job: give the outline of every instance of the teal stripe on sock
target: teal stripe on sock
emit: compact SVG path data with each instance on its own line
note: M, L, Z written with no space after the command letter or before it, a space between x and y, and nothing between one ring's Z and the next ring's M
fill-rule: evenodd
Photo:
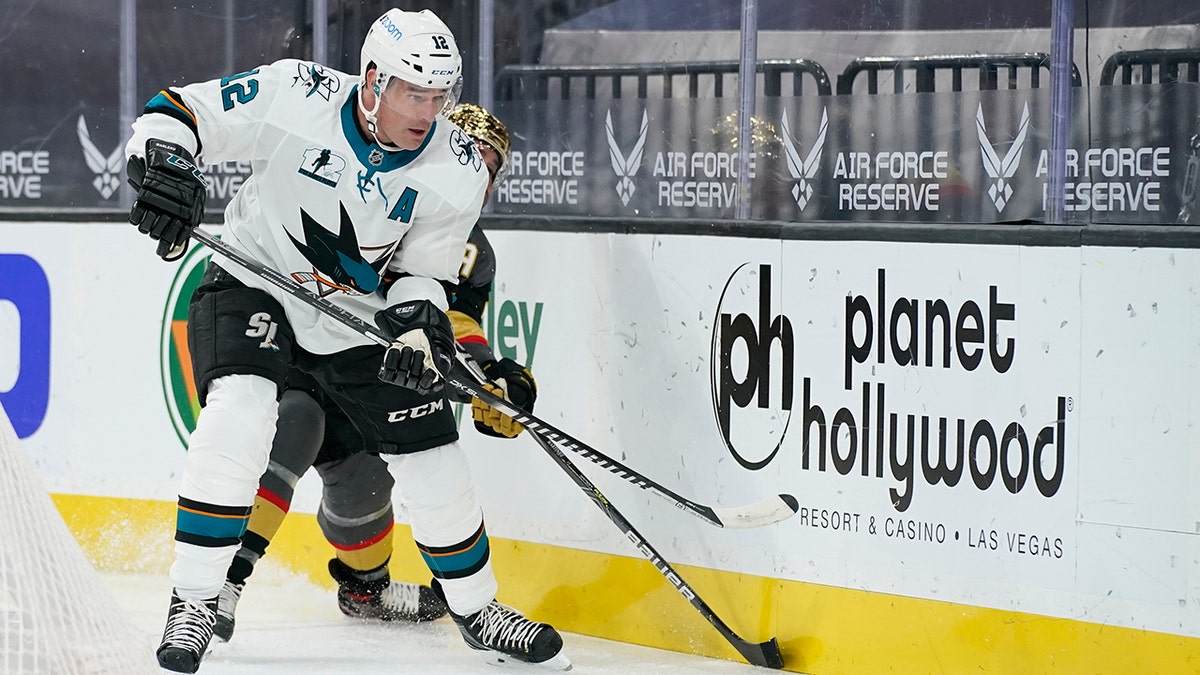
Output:
M177 513L177 531L188 535L218 539L240 538L246 530L248 523L249 517L231 516L217 516L179 509Z
M428 567L443 576L451 578L476 571L486 559L489 553L489 542L485 531L470 548L454 553L444 553L437 555L432 555L422 548L421 553Z

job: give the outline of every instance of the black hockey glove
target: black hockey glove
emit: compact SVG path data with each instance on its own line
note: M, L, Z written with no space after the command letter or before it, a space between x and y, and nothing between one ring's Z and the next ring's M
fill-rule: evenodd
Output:
M484 385L489 391L505 399L526 412L532 412L537 392L536 384L530 371L508 357L497 361L489 361L481 367L491 383ZM513 438L520 434L524 427L520 423L475 397L472 402L472 414L476 429L483 434L496 437Z
M393 342L386 350L378 376L381 381L411 389L422 395L437 393L443 389L445 377L450 371L455 353L455 341L448 317L429 301L422 299L397 304L375 313L376 324Z
M137 192L137 198L132 208L129 219L143 233L158 241L157 254L165 260L172 261L182 257L187 249L190 235L202 218L206 196L206 185L192 155L181 146L156 139L148 139L145 159L135 156L129 158L127 164L127 179Z

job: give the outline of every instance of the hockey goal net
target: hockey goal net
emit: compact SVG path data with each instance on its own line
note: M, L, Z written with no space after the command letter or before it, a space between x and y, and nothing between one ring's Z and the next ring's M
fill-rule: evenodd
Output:
M82 552L43 486L29 458L22 450L6 413L0 406L0 672L6 675L27 674L59 674L120 675L155 672L150 636L136 630L122 615L106 586Z

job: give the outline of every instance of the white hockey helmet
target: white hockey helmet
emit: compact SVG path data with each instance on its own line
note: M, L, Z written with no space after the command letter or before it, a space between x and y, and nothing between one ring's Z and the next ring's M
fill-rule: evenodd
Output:
M394 78L422 87L447 91L447 97L441 112L446 113L455 106L462 86L462 59L452 32L430 9L410 13L393 7L374 22L365 37L361 53L360 70L360 88L370 87L375 96L375 104L369 109L364 105L360 89L358 104L366 118L371 132L375 134L376 117L383 93ZM372 81L367 82L367 72L372 67L376 67L376 74Z

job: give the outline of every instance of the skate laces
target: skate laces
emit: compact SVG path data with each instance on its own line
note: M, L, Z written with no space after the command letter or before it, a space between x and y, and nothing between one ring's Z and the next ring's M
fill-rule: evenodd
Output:
M168 618L164 632L163 644L182 648L195 653L202 653L211 637L215 621L215 615L204 600L178 599L176 605Z
M478 628L480 640L490 647L494 645L504 644L527 651L543 625L529 620L515 610L497 602L493 601L474 617L471 623L471 628Z
M379 595L380 602L385 607L393 608L408 614L416 614L420 608L420 589L418 585L392 581Z
M244 584L236 584L230 581L226 581L223 585L218 596L218 612L225 615L229 616L233 615L241 594L244 588Z

